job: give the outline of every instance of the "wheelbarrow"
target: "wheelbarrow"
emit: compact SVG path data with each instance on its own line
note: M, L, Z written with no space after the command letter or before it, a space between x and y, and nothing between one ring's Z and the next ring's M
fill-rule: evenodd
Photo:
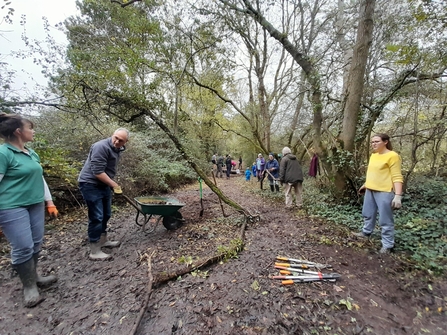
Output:
M168 230L174 230L183 225L184 221L180 212L178 210L186 204L180 203L177 199L168 197L150 196L137 197L132 200L127 195L123 195L127 202L133 206L137 211L135 222L144 232L147 224L153 216L158 217L155 223L150 230L145 232L149 233L153 232L156 228L161 220L162 220L164 227ZM141 214L143 219L139 218Z

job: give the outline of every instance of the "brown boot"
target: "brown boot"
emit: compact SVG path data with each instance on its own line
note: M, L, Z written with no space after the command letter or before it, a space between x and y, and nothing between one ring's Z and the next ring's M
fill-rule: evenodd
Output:
M57 282L57 277L53 275L45 276L40 276L38 273L37 276L36 282L39 287L42 287L50 285L56 282ZM35 267L36 269L36 274L37 272L37 268L39 253L36 253L33 255Z
M103 233L100 238L100 243L101 247L111 247L109 248L119 247L121 243L120 241L109 241L107 237L107 234Z
M44 298L40 296L37 285L36 281L37 279L37 275L33 256L29 260L23 263L13 265L13 267L17 272L19 276L23 286L24 305L29 308L37 305L42 302Z

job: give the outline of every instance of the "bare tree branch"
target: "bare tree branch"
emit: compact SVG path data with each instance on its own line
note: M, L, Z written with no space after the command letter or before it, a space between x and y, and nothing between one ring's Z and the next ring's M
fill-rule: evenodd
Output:
M111 3L116 3L118 4L123 8L127 6L131 5L136 2L140 2L143 0L135 0L125 1L111 0Z

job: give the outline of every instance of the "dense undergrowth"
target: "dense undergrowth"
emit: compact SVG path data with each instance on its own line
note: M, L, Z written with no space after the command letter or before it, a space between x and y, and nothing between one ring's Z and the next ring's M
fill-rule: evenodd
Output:
M438 274L445 272L447 268L447 208L446 204L447 192L447 185L445 179L418 175L409 180L407 189L403 197L402 208L395 211L395 251L402 253L413 263L416 268L423 269ZM360 231L363 221L361 214L363 198L354 199L334 199L316 180L308 179L304 191L304 206L309 214L323 218L338 225L345 226L351 230ZM379 236L380 236L380 226L375 226Z
M447 184L445 178L429 176L417 175L410 179L402 201L402 208L395 211L395 252L408 260L415 268L435 274L443 274L447 269ZM361 214L363 197L353 198L335 198L330 186L325 185L321 180L310 178L304 181L303 194L303 208L307 215L325 220L341 227L354 231L360 231L363 224L363 219ZM263 193L276 198L283 202L283 197L278 194ZM380 227L376 226L375 236L380 237Z

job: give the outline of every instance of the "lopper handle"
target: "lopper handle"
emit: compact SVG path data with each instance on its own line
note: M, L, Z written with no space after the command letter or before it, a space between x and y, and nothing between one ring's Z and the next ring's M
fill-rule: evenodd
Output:
M282 283L284 285L290 285L294 284L294 281L292 280L283 280Z
M305 264L298 264L282 263L275 263L275 265L284 267L293 268L309 269L309 266Z

